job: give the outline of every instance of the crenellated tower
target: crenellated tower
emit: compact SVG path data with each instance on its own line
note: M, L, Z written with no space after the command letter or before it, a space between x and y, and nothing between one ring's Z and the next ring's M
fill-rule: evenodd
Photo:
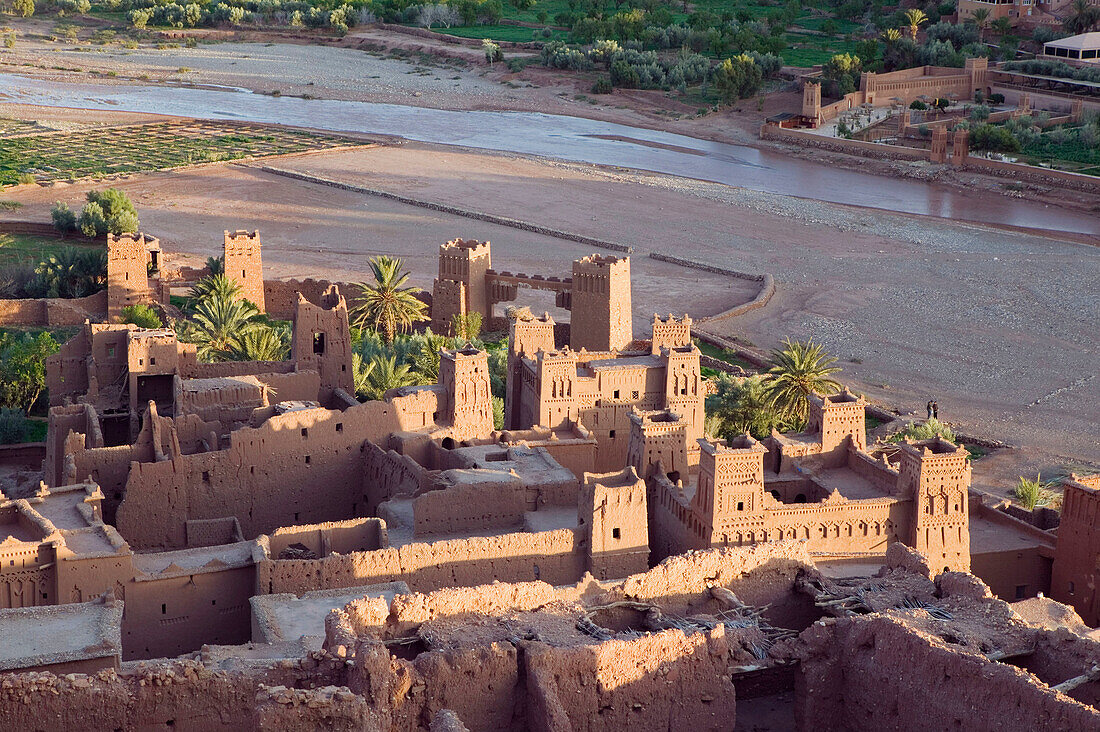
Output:
M432 328L435 333L452 335L452 317L457 314L461 315L471 312L481 313L486 323L492 316L492 304L485 274L492 268L490 241L454 239L439 246L439 272L433 286L432 315Z
M906 443L901 446L898 485L900 496L910 498L912 502L912 520L907 543L926 557L933 570L970 571L970 549L968 503L968 491L971 481L971 470L966 449L938 437L933 439Z
M251 232L240 230L234 232L224 231L224 270L226 277L236 282L241 288L241 297L256 305L260 312L265 312L265 301L260 238L258 230Z
M109 321L117 321L121 316L122 309L128 306L149 302L152 298L148 277L149 249L151 245L159 246L154 238L147 239L142 233L125 233L117 236L107 233L107 286L108 300L107 313Z
M442 350L439 371L439 383L442 388L439 419L449 421L451 428L451 437L457 440L487 436L494 428L489 372L486 352L474 348Z
M585 349L598 352L623 350L633 339L630 264L629 257L591 255L574 261L572 272L570 345L575 350Z
M353 355L346 302L336 285L331 285L322 295L318 305L314 305L299 293L293 331L291 360L295 361L296 369L314 369L319 372L323 398L328 399L336 388L342 389L353 398L355 393L353 366Z
M714 545L728 543L732 527L738 527L753 531L757 524L763 526L763 498L764 494L763 459L767 451L763 445L746 433L729 441L716 441L700 440L700 464L697 490L693 502L703 524L703 539Z

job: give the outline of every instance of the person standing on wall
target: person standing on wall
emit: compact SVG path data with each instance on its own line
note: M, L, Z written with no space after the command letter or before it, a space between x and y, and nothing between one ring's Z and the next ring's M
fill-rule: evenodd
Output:
M934 400L931 404L931 415L933 419L938 419L938 403Z
M926 406L927 412L927 418L930 419L933 417L933 401L929 400Z

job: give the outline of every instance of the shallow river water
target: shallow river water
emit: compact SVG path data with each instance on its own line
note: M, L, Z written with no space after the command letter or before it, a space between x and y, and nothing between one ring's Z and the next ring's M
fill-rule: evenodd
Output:
M164 85L137 86L80 84L40 80L0 73L0 101L60 107L158 113L208 119L223 119L302 126L325 130L396 135L411 140L550 157L578 162L617 166L695 178L763 191L832 202L967 221L1100 235L1100 217L992 194L981 197L932 183L874 175L743 146L706 141L685 136L576 117L519 112L453 111L389 104L270 96L243 91L189 88Z

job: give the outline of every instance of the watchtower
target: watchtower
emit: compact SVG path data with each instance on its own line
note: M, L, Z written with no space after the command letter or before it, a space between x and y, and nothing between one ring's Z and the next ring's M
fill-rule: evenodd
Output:
M932 129L930 158L931 162L938 163L942 163L946 162L947 156L947 131L945 127L938 126Z
M688 435L691 425L676 413L668 410L644 411L635 410L630 416L630 433L627 454L627 464L634 467L642 478L648 479L653 468L660 463L667 477L674 482L679 478L687 478L689 472L688 451Z
M954 131L952 155L951 161L953 165L960 166L964 164L968 157L969 147L968 138L969 132L967 129L957 128Z
M439 371L439 381L442 391L439 411L441 419L445 417L452 428L451 437L457 440L488 436L494 428L491 391L486 352L473 348L444 350L441 355Z
M969 571L970 557L968 506L968 490L972 479L967 450L938 437L933 439L902 444L900 454L898 488L901 496L912 499L912 521L907 544L923 554L935 570Z
M597 579L609 579L626 576L646 570L648 566L649 546L646 487L633 468L628 465L623 471L604 474L585 473L581 497L578 508L579 524L587 528L589 556L589 570Z
M806 432L819 434L822 446L820 451L824 455L835 455L843 450L850 438L852 448L863 450L866 446L866 402L861 396L855 395L846 389L837 395L811 395L808 400L808 408ZM846 463L846 453L839 456L839 462Z
M691 345L691 331L692 319L686 314L681 318L677 318L670 313L666 319L662 319L659 315L654 314L652 328L651 354L655 355L660 353L662 348L671 348L686 347Z
M555 347L554 329L555 321L545 312L542 317L518 317L512 320L509 327L509 345L506 384L506 400L505 427L509 429L524 429L532 425L522 423L523 377L522 373L524 356L532 357L540 351L552 352Z
M226 277L236 282L241 288L241 297L253 303L261 312L265 312L265 301L260 238L258 230L251 232L240 230L234 232L224 231L224 270Z
M294 323L291 358L295 363L297 369L314 369L319 372L323 399L329 398L335 389L341 388L350 396L355 394L354 377L352 369L353 357L346 301L335 285L330 285L321 296L319 303L314 306L299 292Z
M492 315L492 304L485 275L492 268L490 241L454 239L439 246L439 274L433 285L432 318L432 328L435 333L451 334L453 315L471 312L481 313L486 322Z
M148 242L143 234L125 233L117 236L107 233L107 310L108 320L120 319L122 308L151 300L148 276L148 265L149 259L148 244L157 240L151 238Z
M763 458L767 451L763 445L746 433L727 442L700 440L700 464L695 502L704 524L704 539L712 543L723 543L731 525L755 519L763 515Z
M570 346L575 350L586 349L590 351L615 351L623 349L633 340L630 265L629 257L591 255L574 261L572 270Z
M802 116L811 120L817 123L821 114L821 85L816 83L808 82L803 85L803 93Z

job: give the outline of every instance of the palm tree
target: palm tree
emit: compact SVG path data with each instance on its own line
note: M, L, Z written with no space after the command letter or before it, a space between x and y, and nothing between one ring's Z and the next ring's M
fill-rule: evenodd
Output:
M833 365L838 359L827 354L822 346L811 339L805 342L792 341L788 338L783 341L784 348L773 350L770 360L771 366L768 372L767 392L775 409L782 418L791 422L804 423L808 409L808 397L813 394L832 394L840 390L840 384L831 376L841 370Z
M1093 4L1088 0L1075 0L1072 4L1072 12L1064 22L1064 27L1073 34L1082 34L1091 31L1100 21L1100 7Z
M973 11L971 18L975 24L979 31L979 40L984 42L984 30L990 26L990 13L989 9L983 8L979 8Z
M727 374L720 374L716 382L716 394L707 399L706 408L709 418L715 418L707 427L714 436L730 437L748 432L759 440L771 434L772 429L783 427L783 422L772 403L768 382L761 376L742 378L733 377Z
M93 294L104 287L106 276L106 250L86 250L73 247L66 247L49 256L38 264L35 270L38 280L38 286L45 296L57 298L78 298Z
M211 276L224 275L224 256L218 257L208 257L206 261L206 266Z
M259 312L254 305L245 300L235 300L217 297L210 297L199 302L194 311L192 325L185 334L187 338L198 345L198 357L204 361L230 360L235 349L239 349L239 341L258 326L257 319Z
M288 359L290 350L289 335L285 329L262 325L258 325L240 336L230 351L229 360L244 361L282 361Z
M922 9L914 8L910 8L905 12L904 17L911 34L911 38L915 41L917 37L919 26L928 22L928 18Z
M420 350L414 353L412 359L415 370L423 379L425 383L434 383L438 381L438 377L441 358L441 350L451 346L451 339L441 335L434 334L428 329L420 338Z
M353 367L358 366L359 370L356 375L356 386L357 394L369 400L381 400L390 389L419 384L418 376L409 364L397 361L396 356L385 356L379 355L369 362L356 364L353 357ZM360 384L363 388L360 392Z
M990 22L990 26L997 34L1002 39L1010 33L1012 28L1012 21L1007 17L1003 16L995 19Z
M196 305L203 300L210 299L234 300L238 298L242 291L241 287L236 281L221 274L216 274L204 278L190 288L189 297Z
M901 31L894 28L885 29L881 34L881 36L887 45L891 45L901 39Z
M408 272L402 272L403 260L383 255L370 259L375 282L356 283L362 294L350 312L354 325L361 328L369 327L382 334L386 343L392 343L397 331L406 331L415 323L427 319L424 313L427 305L415 296L419 288L405 286L409 276Z

